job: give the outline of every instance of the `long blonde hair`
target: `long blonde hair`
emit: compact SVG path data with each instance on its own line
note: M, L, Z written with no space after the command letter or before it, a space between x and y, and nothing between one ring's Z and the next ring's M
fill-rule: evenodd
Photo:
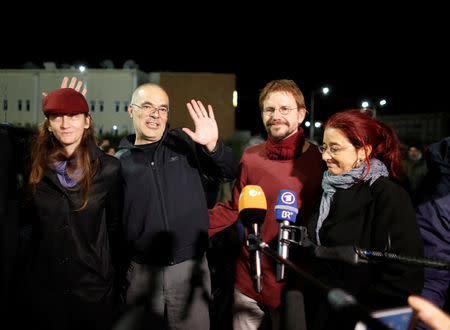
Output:
M91 140L95 143L97 143L94 132L92 118L90 118L90 127L84 130L81 141L79 145L70 157L66 157L63 151L63 147L53 134L49 130L49 121L47 117L41 124L31 149L31 168L29 180L29 185L34 194L35 187L43 178L45 170L52 169L51 164L60 161L67 161L67 171L69 175L74 174L75 170L80 170L80 175L76 177L78 182L74 188L67 188L70 190L80 191L83 197L83 202L80 208L76 209L79 211L85 208L88 202L91 183L97 167L97 161L91 162L89 155L89 141Z

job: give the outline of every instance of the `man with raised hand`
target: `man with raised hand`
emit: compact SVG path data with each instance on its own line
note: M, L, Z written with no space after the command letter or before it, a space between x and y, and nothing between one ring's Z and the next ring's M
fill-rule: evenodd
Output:
M231 150L220 140L212 106L208 105L208 112L201 101L192 100L186 105L195 125L194 132L187 128L170 130L167 123L170 112L168 95L162 87L154 84L143 84L134 91L128 111L132 119L136 134L125 137L121 142L116 156L121 160L125 187L124 215L126 238L128 242L131 261L127 276L129 285L126 296L128 306L145 301L145 319L152 328L187 329L210 329L209 306L211 291L210 276L205 253L208 246L208 234L209 218L203 183L209 180L219 183L233 180L237 174L238 166Z

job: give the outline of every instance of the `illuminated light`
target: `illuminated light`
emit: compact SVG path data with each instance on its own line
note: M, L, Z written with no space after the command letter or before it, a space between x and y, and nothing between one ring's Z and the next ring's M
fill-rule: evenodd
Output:
M86 69L86 67L82 65L81 66L80 64L79 69L80 72L84 72Z
M362 102L362 107L365 108L367 108L369 106L369 102L365 101Z
M316 128L320 128L322 126L321 122L315 122L314 125Z
M381 105L379 106L383 106L387 104L387 101L385 99L381 99L383 100L380 100L379 104Z
M118 125L113 124L115 125L113 125L113 130L117 130L118 129Z
M330 89L327 87L323 87L322 89L322 93L325 95L327 95L329 93Z
M238 102L238 94L236 90L234 92L233 90L233 94L232 101L233 105L236 109Z
M310 125L311 125L309 121L306 121L305 124L306 127L310 127Z

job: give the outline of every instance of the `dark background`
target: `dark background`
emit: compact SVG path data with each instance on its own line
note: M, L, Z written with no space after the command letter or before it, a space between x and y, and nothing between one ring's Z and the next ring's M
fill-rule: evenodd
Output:
M54 61L58 66L64 63L100 68L100 62L106 59L112 60L116 68L121 68L126 60L133 59L142 71L203 72L236 73L239 99L236 115L236 128L257 131L261 128L258 105L258 92L272 79L292 78L304 92L307 108L311 105L311 91L326 85L332 90L328 96L315 98L315 119L323 121L336 111L360 107L362 100L374 102L384 97L388 105L377 110L379 114L447 112L450 69L448 43L449 25L443 8L421 5L416 7L400 5L395 8L379 4L368 8L323 4L323 8L310 9L302 6L295 9L284 3L273 3L269 6L244 12L230 3L205 12L182 11L186 8L175 5L172 11L161 11L146 7L118 8L109 14L95 8L74 19L55 14L31 23L25 20L19 30L17 22L4 25L0 54L0 68L21 68L26 61L41 66L44 61Z

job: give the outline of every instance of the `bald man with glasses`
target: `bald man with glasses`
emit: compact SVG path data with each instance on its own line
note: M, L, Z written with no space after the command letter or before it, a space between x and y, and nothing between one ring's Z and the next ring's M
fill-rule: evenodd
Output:
M116 155L121 161L125 187L124 215L126 236L131 260L127 274L128 286L126 300L128 306L143 306L144 317L149 329L210 329L209 306L211 295L210 275L205 253L208 247L208 231L209 221L207 204L203 184L207 182L221 183L233 180L237 174L238 165L231 150L220 140L212 106L205 108L201 101L191 100L187 107L195 125L194 132L187 128L170 130L168 124L170 112L168 95L161 86L153 84L143 84L134 91L128 110L136 133L123 138Z

